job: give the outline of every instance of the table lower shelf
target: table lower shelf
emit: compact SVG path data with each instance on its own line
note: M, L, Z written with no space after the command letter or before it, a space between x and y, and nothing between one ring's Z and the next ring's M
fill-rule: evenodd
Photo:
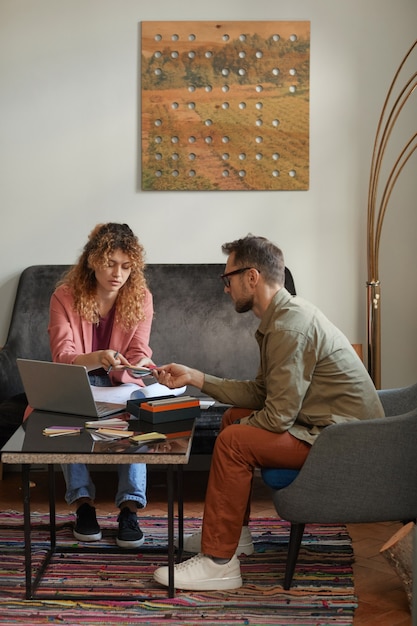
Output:
M175 597L174 578L174 564L181 560L183 548L183 469L181 465L170 465L166 466L167 475L168 499L167 507L168 511L167 523L168 527L167 548L159 548L142 546L135 549L123 549L117 546L64 546L57 544L57 536L55 506L55 472L53 463L48 465L49 501L49 545L41 562L33 572L33 567L31 533L30 490L29 476L30 470L30 464L22 464L22 473L23 505L24 510L25 566L25 585L26 599L49 600L53 599L68 600L90 600L88 589L83 590L82 594L68 590L48 592L42 591L41 586L42 581L55 556L67 554L116 554L167 553L167 562L169 574L168 594L169 598ZM176 552L174 545L175 508L173 478L175 470L177 477L177 528L179 545ZM131 593L127 595L117 595L117 600L143 601L149 599L155 595L146 593L133 597ZM115 596L100 592L95 590L90 599L98 600L115 600Z

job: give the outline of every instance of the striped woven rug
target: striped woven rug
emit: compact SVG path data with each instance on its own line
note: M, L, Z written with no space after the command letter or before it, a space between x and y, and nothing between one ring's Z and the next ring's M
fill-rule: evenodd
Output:
M39 592L51 599L25 600L25 588L22 514L9 511L0 514L0 625L15 624L108 625L163 624L169 626L205 625L304 626L351 626L356 603L353 586L352 567L353 556L350 539L344 526L307 526L292 588L284 592L282 585L288 541L289 524L276 518L256 519L250 523L255 545L255 555L241 557L243 585L240 589L220 592L177 592L175 599L168 599L166 591L153 581L152 574L155 568L166 563L167 519L162 517L141 517L141 526L146 536L145 546L136 553L100 554L94 551L94 546L114 546L117 522L115 517L99 518L104 537L99 544L82 544L89 549L81 553L65 553L58 550L41 581ZM47 545L47 516L32 514L32 557L34 569L40 565ZM57 542L59 546L77 546L71 531L73 519L72 515L57 515ZM200 520L186 518L184 522L186 533L200 528ZM56 595L63 592L73 598L61 601ZM105 593L106 601L100 598Z

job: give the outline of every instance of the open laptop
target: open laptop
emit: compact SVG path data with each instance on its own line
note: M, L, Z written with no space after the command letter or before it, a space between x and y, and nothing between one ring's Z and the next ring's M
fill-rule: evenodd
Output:
M86 368L83 366L17 358L17 364L29 405L35 410L48 411L99 418L126 410L126 404L95 401Z

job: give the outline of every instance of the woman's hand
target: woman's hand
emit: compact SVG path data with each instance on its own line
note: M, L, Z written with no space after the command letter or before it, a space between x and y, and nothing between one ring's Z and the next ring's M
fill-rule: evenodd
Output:
M129 365L129 363L125 357L116 350L106 349L108 350L100 350L85 354L81 354L76 357L73 363L78 365L82 365L87 368L88 371L94 370L102 367L106 372L116 369L122 369L125 365Z
M143 358L139 360L139 362L135 364L138 367L146 367L150 369L154 369L156 367L154 362L148 357L143 357Z
M101 367L103 367L108 373L112 370L122 369L125 366L130 364L125 357L117 351L113 350L99 350Z

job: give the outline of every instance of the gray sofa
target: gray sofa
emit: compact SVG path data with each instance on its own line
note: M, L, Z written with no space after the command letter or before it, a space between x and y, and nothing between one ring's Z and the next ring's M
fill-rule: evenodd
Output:
M218 376L242 379L251 378L255 375L258 364L258 348L253 335L259 322L251 312L244 314L237 314L230 299L224 292L220 276L224 269L224 264L149 264L146 269L148 285L153 295L155 312L150 341L155 362L161 364L173 361L180 362ZM17 357L45 360L51 359L47 329L50 297L58 280L69 267L62 265L39 265L26 268L22 273L19 281L7 340L0 353L0 445L4 444L21 422L26 402L16 364ZM217 404L204 411L197 420L193 454L211 454L214 442L225 406ZM290 271L286 269L286 286L290 292L295 293L294 284ZM198 390L190 389L194 395Z

